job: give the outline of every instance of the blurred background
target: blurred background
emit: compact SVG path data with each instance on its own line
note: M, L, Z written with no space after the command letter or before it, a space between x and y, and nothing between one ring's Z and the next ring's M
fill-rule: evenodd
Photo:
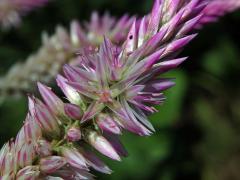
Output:
M166 103L158 108L159 112L149 118L156 128L156 132L153 136L144 138L129 134L123 135L122 140L130 155L120 163L106 160L108 165L115 171L111 176L98 174L98 179L105 179L114 180L129 179L186 180L190 179L215 180L240 180L240 85L239 81L240 75L240 30L240 11L224 16L219 22L204 27L197 38L181 53L191 57L180 68L173 72L167 74L168 77L176 77L176 86L166 92L167 99ZM52 0L49 4L32 12L23 18L23 22L20 27L7 30L0 30L0 75L4 74L15 63L21 61L37 50L41 43L41 32L46 31L51 35L58 23L68 28L71 20L76 19L83 21L88 20L92 11L96 10L102 13L108 11L113 15L118 17L125 13L140 15L146 14L152 6L152 1L146 0L74 0ZM18 99L9 97L0 103L0 145L16 135L21 126L27 111L27 104L26 95Z

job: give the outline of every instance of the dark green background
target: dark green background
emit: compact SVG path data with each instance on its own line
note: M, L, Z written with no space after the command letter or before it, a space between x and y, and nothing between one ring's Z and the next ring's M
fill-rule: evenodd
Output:
M223 18L217 23L206 26L199 35L185 50L182 54L191 57L179 69L168 74L171 78L175 76L177 85L166 93L168 98L165 104L158 108L159 112L152 116L151 120L157 131L152 137L138 137L127 133L121 138L131 155L120 163L107 160L108 165L115 171L111 176L98 174L98 179L130 179L189 180L196 180L200 179L207 180L240 180L240 174L240 90L240 30L240 12L236 12ZM88 20L92 11L96 10L102 12L108 10L112 15L119 16L126 12L133 14L142 15L150 11L152 1L146 0L75 0L54 0L45 7L32 12L27 16L23 18L23 25L19 28L6 31L0 31L0 74L4 74L12 64L18 61L23 61L30 54L37 50L40 45L40 36L43 31L53 33L57 23L68 27L71 19ZM18 100L9 98L4 101L0 102L0 144L15 136L23 121L27 110L26 96Z

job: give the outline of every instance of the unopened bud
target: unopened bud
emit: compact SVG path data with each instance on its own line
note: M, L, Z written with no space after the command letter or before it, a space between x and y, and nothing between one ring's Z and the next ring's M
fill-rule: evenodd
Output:
M83 102L81 97L79 93L73 88L69 85L67 84L68 80L63 77L64 76L58 75L56 80L59 87L61 88L63 92L71 103L74 104L79 105L83 105Z
M88 169L86 160L82 154L75 148L72 148L62 147L62 151L61 151L63 156L64 156L67 162L71 166L77 168L84 169Z
M24 180L29 179L33 180L34 179L38 179L38 178L40 174L39 167L37 166L26 166L26 167L18 171L17 176L16 174L16 179L19 180Z
M83 113L80 108L79 106L72 104L66 104L65 103L64 108L66 115L70 117L71 118L76 120L81 119L81 118L83 114Z
M63 157L57 156L52 156L45 158L41 159L39 165L40 163L40 168L41 172L47 173L48 174L53 173L57 170L64 166L66 163L65 159Z
M36 148L36 151L40 157L44 157L49 156L52 154L51 149L51 144L45 140L38 140Z
M102 136L95 131L89 130L86 134L87 141L97 150L106 156L107 156L112 159L120 161L121 160L115 149L113 147L107 140L107 139Z
M73 142L78 141L81 139L81 134L80 129L75 127L71 127L69 130L68 128L67 137L68 140Z
M106 131L110 132L114 134L121 134L121 130L120 128L114 120L113 118L106 114L101 113L101 115L100 113L97 119L97 123L100 128L104 131Z

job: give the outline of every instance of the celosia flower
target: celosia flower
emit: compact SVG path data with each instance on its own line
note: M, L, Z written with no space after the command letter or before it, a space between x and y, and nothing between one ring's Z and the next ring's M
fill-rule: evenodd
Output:
M123 128L141 136L149 135L155 130L146 117L150 114L156 112L154 105L163 103L165 98L162 91L174 86L172 79L160 77L160 75L176 67L187 58L175 58L179 52L197 35L190 33L201 20L203 10L209 2L204 0L164 0L166 1L156 0L151 15L134 21L129 31L127 38L122 46L116 46L106 37L98 50L94 52L83 53L79 58L77 66L64 65L65 78L58 76L58 84L68 98L69 102L65 103L55 95L51 89L41 84L37 86L45 102L33 97L29 98L29 114L15 141L8 142L0 152L0 178L17 179L35 179L39 178L46 179L53 179L57 177L64 179L92 179L93 177L89 172L91 168L110 175L111 171L93 152L89 152L89 147L92 147L104 155L114 160L120 160L122 156L127 156L127 153L120 141L118 136ZM42 143L46 145L44 150Z
M49 38L47 34L43 34L43 45L39 48L38 52L28 57L25 63L20 64L20 63L14 65L5 76L0 78L0 92L1 96L12 95L18 96L24 94L21 92L29 92L34 90L34 84L37 80L47 84L51 84L56 76L61 70L62 64L69 63L75 64L76 53L82 48L92 51L96 50L103 41L103 35L107 36L113 43L121 46L133 21L134 17L124 16L118 20L106 14L101 17L96 13L93 13L90 22L83 27L80 26L78 22L74 21L71 23L70 32L68 33L63 27L59 26L56 29L56 33ZM208 0L209 4L202 13L201 21L195 25L195 29L203 26L202 25L217 19L220 16L239 8L240 5L239 0ZM163 22L170 20L168 19L177 9L178 0L165 5L164 10L166 15L160 19ZM192 23L196 23L192 20L186 27L185 31L192 28ZM144 32L144 27L142 29L139 33L140 38ZM139 38L138 42L141 44L144 39ZM148 17L147 15L144 21L148 21ZM143 22L141 25L144 26ZM168 1L163 1L164 3Z
M126 15L123 16L118 20L110 16L106 13L100 17L97 13L93 13L91 20L83 27L76 21L72 21L69 32L61 26L57 26L55 34L50 37L44 32L42 40L42 45L36 53L29 56L24 64L18 63L11 67L11 68L5 76L0 78L0 95L20 95L24 92L29 92L33 90L34 85L36 81L40 81L49 84L51 84L58 73L61 72L63 64L70 63L74 64L77 54L81 48L85 48L89 51L94 51L99 45L102 41L104 34L111 39L111 41L117 44L122 44L126 36L133 19Z
M203 11L204 15L200 22L199 26L201 27L202 25L210 22L214 22L218 20L219 18L220 17L239 8L240 6L240 1L238 0L212 0L211 3L209 3Z
M50 0L1 0L0 3L0 22L1 26L5 28L9 28L11 26L16 26L20 24L21 20L21 16L25 14L35 8L38 7L42 6L48 2Z

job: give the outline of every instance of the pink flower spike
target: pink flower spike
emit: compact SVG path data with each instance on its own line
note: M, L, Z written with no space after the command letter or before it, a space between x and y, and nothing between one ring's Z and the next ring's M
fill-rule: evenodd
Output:
M213 2L221 1L227 4L227 0L156 0L151 14L139 19L124 16L118 23L106 13L102 18L95 12L90 23L86 23L83 30L76 21L71 26L70 35L63 27L58 27L55 35L49 38L45 37L43 46L33 59L41 60L36 64L42 64L42 53L57 60L54 65L55 71L48 79L52 78L64 63L69 61L70 65L65 65L63 69L66 78L59 75L56 81L69 102L65 104L56 96L50 88L38 82L39 90L45 102L33 97L29 97L29 111L26 119L15 140L10 140L0 151L0 179L34 180L39 179L90 179L94 178L88 171L92 168L100 172L108 174L112 172L97 156L88 150L92 148L104 155L114 160L120 161L122 156L128 155L119 138L123 129L141 136L150 136L155 130L148 118L150 114L157 112L155 105L161 105L166 99L163 91L175 85L173 79L165 77L164 73L177 67L187 59L177 57L181 51L197 34L191 34L197 25L201 25L203 19L207 21L215 20L222 12L215 17L209 16L204 18L204 8ZM20 71L25 72L24 65L17 68L21 69L14 72L22 78ZM210 14L216 10L211 6L208 10ZM78 58L73 54L80 49ZM49 58L43 58L47 63ZM25 83L25 77L20 81ZM0 84L7 84L7 80ZM43 77L36 73L37 77ZM14 80L12 84L18 84Z
M230 13L240 8L240 1L238 0L213 0L208 3L208 4L204 9L202 13L203 15L201 19L197 25L196 28L202 28L202 26L208 23L211 23L216 21L222 16L228 13Z
M27 14L27 12L31 11L46 4L51 0L1 0L0 3L0 26L7 29L13 26L17 27L18 26L19 26L22 20L21 21L21 16Z

